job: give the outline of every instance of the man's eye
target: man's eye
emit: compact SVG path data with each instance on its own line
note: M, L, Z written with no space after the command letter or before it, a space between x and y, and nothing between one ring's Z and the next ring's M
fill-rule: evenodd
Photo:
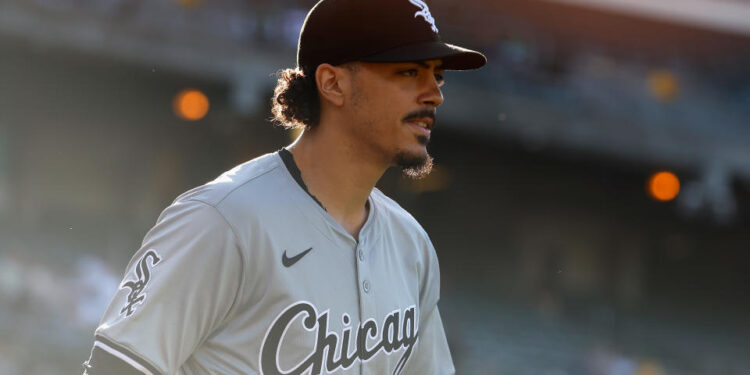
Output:
M441 87L445 84L445 82L444 78L442 74L435 74L435 80L438 86Z
M402 71L402 74L406 76L417 76L418 72L417 69L407 69L409 70Z

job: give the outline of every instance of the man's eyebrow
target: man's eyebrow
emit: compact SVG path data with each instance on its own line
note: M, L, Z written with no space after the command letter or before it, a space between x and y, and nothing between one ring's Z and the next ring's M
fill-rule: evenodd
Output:
M414 63L426 69L429 69L431 65L423 61L416 61L412 63ZM439 70L443 69L442 66L442 61L435 66L436 71L437 70Z

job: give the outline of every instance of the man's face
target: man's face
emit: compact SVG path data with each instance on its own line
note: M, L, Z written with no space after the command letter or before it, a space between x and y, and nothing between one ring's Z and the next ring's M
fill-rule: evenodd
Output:
M435 120L435 110L444 101L439 87L443 84L443 72L440 59L421 62L399 63L355 63L349 109L352 127L362 151L372 153L390 165L400 166L406 174L417 178L425 176L431 171L432 159L426 149Z

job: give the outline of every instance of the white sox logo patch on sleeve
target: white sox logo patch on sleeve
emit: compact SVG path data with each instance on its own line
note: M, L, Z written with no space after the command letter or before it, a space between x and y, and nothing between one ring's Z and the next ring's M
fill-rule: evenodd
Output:
M344 327L341 334L329 331L329 310L319 313L313 304L305 301L300 301L288 307L278 315L264 337L259 357L261 375L319 375L323 373L332 373L339 369L348 369L358 361L366 362L377 355L382 351L386 356L404 350L391 375L400 374L409 358L418 339L417 311L415 305L402 310L396 310L385 316L380 327L374 319L370 319L354 327L348 313L341 316ZM281 368L279 353L288 330L294 325L300 325L307 331L316 333L316 340L310 343L311 353L302 361L291 368Z
M424 20L430 24L432 29L436 33L438 33L438 29L435 24L435 21L430 12L428 6L424 1L420 0L410 0L408 1L422 10L416 12L414 16L415 18L420 17L424 18Z
M135 268L135 273L136 279L123 282L120 287L120 289L128 288L130 291L127 298L127 304L121 309L120 314L124 314L128 317L133 314L136 305L141 304L145 299L147 295L143 292L150 279L150 269L157 265L162 259L154 249L149 249L140 259Z

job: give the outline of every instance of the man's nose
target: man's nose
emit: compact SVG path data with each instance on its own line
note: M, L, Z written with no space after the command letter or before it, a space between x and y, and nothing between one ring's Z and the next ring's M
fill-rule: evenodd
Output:
M420 98L420 104L425 105L431 106L436 108L442 104L444 99L437 79L433 77L433 78L427 80L426 86L423 93Z

